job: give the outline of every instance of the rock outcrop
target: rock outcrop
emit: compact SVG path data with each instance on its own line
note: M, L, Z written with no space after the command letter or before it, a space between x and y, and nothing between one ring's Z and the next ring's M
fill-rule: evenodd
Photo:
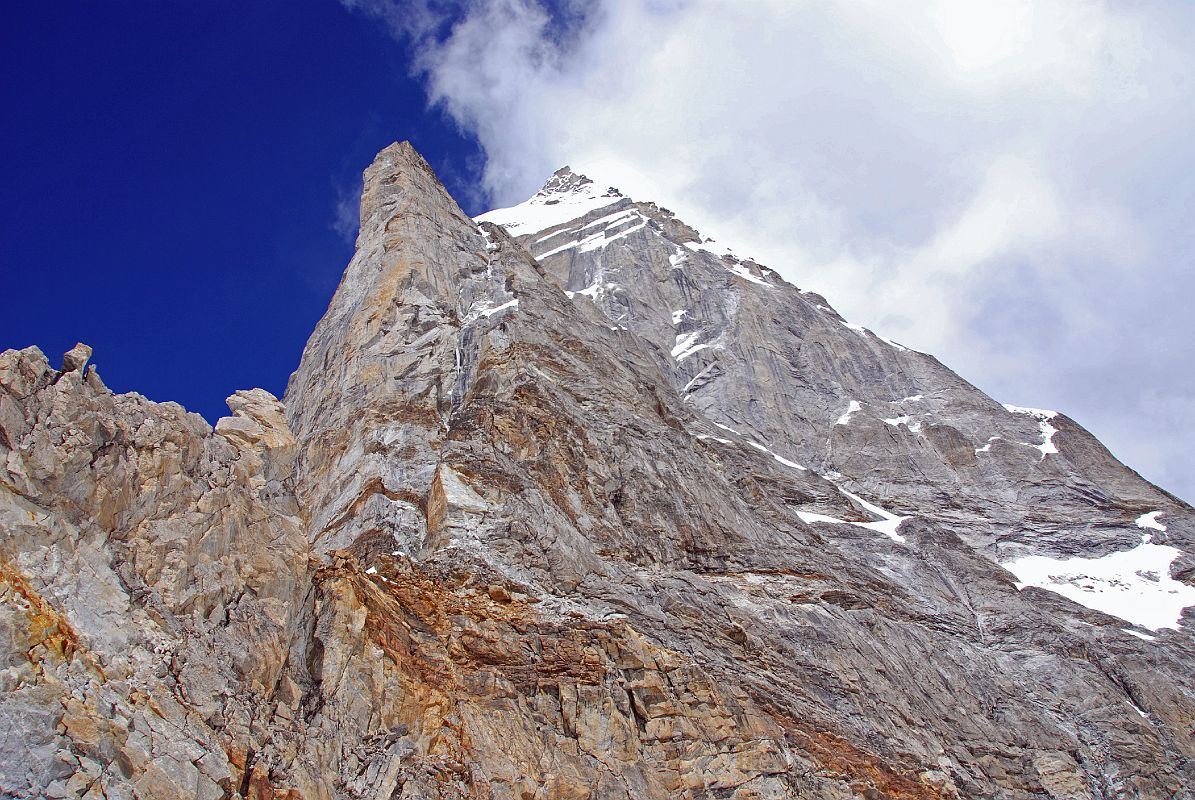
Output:
M407 143L385 148L366 172L357 250L281 401L260 390L236 393L215 428L177 406L109 392L80 344L56 371L35 348L0 355L0 655L0 795L13 797L646 799L651 798L1183 798L1195 784L1195 618L1183 609L1195 570L1195 511L1118 463L1096 440L1063 415L1001 406L929 357L847 324L821 297L799 291L756 263L721 253L669 213L562 169L529 203L469 220Z

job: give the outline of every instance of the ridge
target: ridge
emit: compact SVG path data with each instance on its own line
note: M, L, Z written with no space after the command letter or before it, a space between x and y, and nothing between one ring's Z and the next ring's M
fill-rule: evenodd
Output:
M771 270L703 239L666 209L628 199L597 209L578 207L575 219L539 219L529 211L526 203L479 217L513 220L510 229L573 301L592 304L610 321L652 342L667 357L673 385L687 404L723 428L761 442L898 514L914 513L951 524L960 517L968 519L967 541L1010 569L1020 569L1029 555L1052 559L1059 573L1066 572L1065 558L1127 552L1139 542L1134 519L1147 508L1191 509L1113 460L1097 440L1067 417L999 404L932 358L843 319L823 297L796 289ZM1081 580L1072 576L1067 584L1071 598L1107 609L1109 585L1075 591ZM1035 486L1036 501L1025 498L1025 484ZM824 510L808 508L810 519L828 516ZM1030 510L1041 501L1048 510Z
M0 796L477 800L769 800L782 797L1051 800L1186 797L1195 781L1195 649L1195 509L1143 481L1065 414L997 403L932 358L846 322L819 296L798 290L755 262L718 251L670 212L559 169L525 218L469 220L409 143L392 144L365 170L358 246L280 401L260 390L237 392L214 429L177 405L112 393L98 377L87 345L76 345L56 370L36 347L0 354L0 706L10 734L0 738Z

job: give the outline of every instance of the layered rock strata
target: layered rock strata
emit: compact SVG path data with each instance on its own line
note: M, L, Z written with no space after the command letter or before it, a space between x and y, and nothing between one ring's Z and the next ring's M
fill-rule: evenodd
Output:
M0 792L9 797L472 798L1172 798L1189 796L1195 777L1192 617L1145 627L1028 586L1000 565L1019 558L1101 558L1145 546L1175 551L1163 581L1190 588L1195 512L1139 478L1065 416L1002 407L932 359L847 325L822 298L798 291L755 263L721 253L669 213L561 170L529 205L469 220L409 144L384 149L366 172L357 251L281 402L261 390L237 393L215 428L177 406L109 392L79 347L55 370L35 348L0 355L0 705L10 723L0 737Z

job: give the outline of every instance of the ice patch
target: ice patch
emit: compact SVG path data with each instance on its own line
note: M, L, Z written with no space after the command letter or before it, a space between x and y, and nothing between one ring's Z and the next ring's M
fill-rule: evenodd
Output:
M904 543L906 539L897 532L899 526L907 517L895 515L838 486L840 492L858 503L869 512L881 517L882 520L864 523L853 523L884 534L898 542Z
M802 471L807 471L806 467L782 457L769 450L768 451L775 460L785 466Z
M671 356L675 359L678 355L686 350L699 336L699 332L689 332L691 333L681 334L676 337L675 345L671 352Z
M801 471L806 471L807 468L797 463L782 457L773 452L771 449L751 440L743 439L744 443L753 448L759 451L769 455L775 460L785 466Z
M516 308L519 304L519 299L514 299L503 304L492 308L483 309L479 311L480 315L488 318L493 315L509 308Z
M983 452L989 452L991 448L993 442L1001 438L1000 436L991 436L985 445L979 448L976 448L974 452L977 455Z
M1165 525L1158 522L1158 517L1164 513L1163 511L1153 511L1141 515L1135 520L1135 524L1142 529L1151 529L1164 532L1168 529Z
M850 421L851 415L862 408L858 400L850 400L846 412L839 417L835 423L835 425L849 425Z
M891 426L898 427L903 424L907 426L910 431L914 433L919 433L922 426L920 421L913 421L909 415L901 415L903 416L892 418L885 418L882 421Z
M710 348L715 347L715 345L706 343L704 344L699 344L681 353L676 357L676 361L679 362L699 351Z
M1056 416L1057 412L1048 410L1014 406L1009 404L1004 404L1003 407L1010 413L1029 415L1038 420L1043 439L1041 445L1030 445L1042 452L1041 459L1045 459L1046 455L1059 452L1052 441L1053 436L1058 431L1048 422Z
M1085 606L1120 618L1147 629L1178 628L1182 612L1187 607L1195 604L1195 588L1173 579L1169 575L1170 564L1181 554L1175 547L1150 543L1148 533L1139 545L1129 550L1114 552L1102 557L1057 559L1041 556L1026 556L1001 565L1017 576L1017 587L1034 586L1057 593Z
M576 233L604 224L607 229L622 221L628 220L633 217L640 216L634 208L632 208L602 217L569 232ZM557 231L535 240L537 244L561 235L564 231Z
M579 248L580 252L588 252L606 247L606 246L639 230L646 226L646 220L636 225L618 232L611 236L607 236L605 230L581 241Z
M1157 530L1163 532L1167 530L1166 526L1158 522L1157 518L1164 512L1160 511L1155 511L1140 515L1135 521L1137 526L1144 530ZM1150 532L1143 535L1143 542L1148 543L1152 542L1153 536Z
M805 523L821 522L833 524L852 524L845 520L817 513L802 511L797 511L796 514Z
M774 287L766 281L752 274L749 269L740 263L726 267L727 270L753 283L772 289Z
M499 249L499 245L491 240L489 232L479 225L478 230L485 241L487 251L495 251Z
M705 434L698 434L695 438L702 440L709 440L716 441L720 443L733 446L734 443L730 440Z
M870 512L883 518L879 520L870 522L855 522L840 519L826 515L811 512L797 511L798 518L807 523L816 522L822 522L834 524L851 524L884 534L895 541L901 543L906 541L904 537L897 532L898 527L907 517L897 516L839 487L839 491L857 502Z
M675 345L671 352L672 357L679 363L689 356L704 349L718 347L717 342L713 343L705 343L699 344L695 343L701 332L690 332L692 333L682 334L677 336Z

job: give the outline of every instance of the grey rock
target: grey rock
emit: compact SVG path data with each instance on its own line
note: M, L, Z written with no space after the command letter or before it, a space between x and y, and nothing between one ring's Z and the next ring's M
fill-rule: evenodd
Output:
M1183 798L1195 782L1192 614L1152 634L1039 587L1019 589L1003 564L1020 555L1095 558L1151 542L1177 549L1170 576L1190 582L1195 515L1185 503L1140 479L1069 418L1009 411L929 357L848 326L823 298L795 289L752 260L720 255L670 212L559 170L535 200L548 224L472 221L455 205L424 160L406 143L385 148L366 172L356 252L281 401L260 390L237 392L214 429L176 405L111 393L77 356L58 373L35 348L0 354L0 699L10 730L0 736L0 794L11 796L318 798ZM1137 527L1153 511L1166 529Z

